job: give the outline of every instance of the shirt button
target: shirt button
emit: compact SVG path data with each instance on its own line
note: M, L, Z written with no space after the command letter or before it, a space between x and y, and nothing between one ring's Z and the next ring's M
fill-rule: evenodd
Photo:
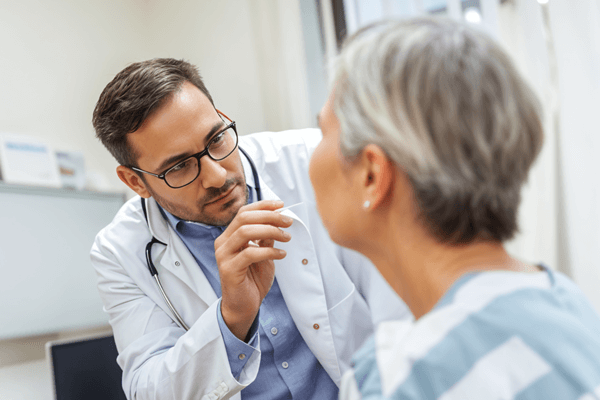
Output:
M271 332L274 336L275 335L278 333L278 329L274 327L272 329L271 327Z
M283 368L286 369L288 368L289 364L287 362L283 362L282 365Z
M303 259L302 262L303 265L307 265L308 264L308 260L307 259Z
M320 328L319 324L316 324L316 322L313 326L314 329L317 330Z
M241 360L244 360L246 356L246 355L242 353L243 354L240 354L238 358Z

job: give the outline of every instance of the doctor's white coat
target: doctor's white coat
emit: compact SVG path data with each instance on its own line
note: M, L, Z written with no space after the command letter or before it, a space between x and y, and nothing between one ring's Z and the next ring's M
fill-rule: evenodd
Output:
M135 197L126 203L109 225L99 233L92 248L91 258L98 277L98 288L111 324L119 353L118 362L123 370L123 387L129 399L240 399L240 391L256 378L260 362L260 351L254 352L238 379L232 376L224 343L217 320L218 298L190 252L163 217L153 199L147 200L148 224L143 214L140 197ZM241 137L240 146L249 153L258 170L264 199L282 199L287 205L305 203L285 212L295 220L288 230L293 239L288 243L277 243L277 247L287 250L286 259L276 262L276 277L291 315L304 340L335 383L339 386L341 376L349 367L350 357L374 330L374 325L384 320L410 318L408 310L368 260L356 253L338 246L331 241L318 216L308 175L309 156L320 140L320 130L308 129L275 133L264 133ZM153 236L168 246L155 244L152 249L152 256L163 286L172 303L190 328L187 332L177 324L147 267L144 249Z

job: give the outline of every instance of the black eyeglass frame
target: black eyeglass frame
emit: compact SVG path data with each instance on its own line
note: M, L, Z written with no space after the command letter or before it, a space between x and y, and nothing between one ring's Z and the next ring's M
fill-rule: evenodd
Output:
M206 155L215 161L221 161L223 160L233 153L238 146L239 136L237 132L236 123L219 110L216 110L219 115L230 121L228 125L221 130L217 132L202 151L189 156L170 167L161 173L157 174L131 166L129 168L135 171L147 174L163 180L167 186L175 189L182 188L189 185L195 181L200 174L201 169L200 166L200 158ZM196 158L198 165L198 171L196 176L191 181L184 185L180 186L173 186L169 184L165 177L168 172L192 158ZM233 129L235 136L235 144L232 150L226 156L216 159L210 154L208 150L211 145L224 133L229 129Z

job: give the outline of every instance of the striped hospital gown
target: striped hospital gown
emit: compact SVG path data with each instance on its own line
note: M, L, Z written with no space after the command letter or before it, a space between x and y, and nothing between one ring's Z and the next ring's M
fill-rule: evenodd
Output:
M374 336L354 355L354 369L344 374L339 399L454 399L459 400L478 399L557 399L600 400L600 318L575 284L562 274L545 269L545 272L532 274L498 271L469 274L457 281L432 311L415 322L395 321L381 324Z

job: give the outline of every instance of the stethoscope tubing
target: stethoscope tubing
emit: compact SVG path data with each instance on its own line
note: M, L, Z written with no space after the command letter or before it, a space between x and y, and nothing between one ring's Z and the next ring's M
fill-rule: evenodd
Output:
M164 289L157 274L154 277L154 278L158 286L160 291L168 306L170 308L181 327L182 327L186 330L184 331L189 331L189 327L187 325L183 320L181 316L177 311L171 302Z
M158 273L152 260L151 249L153 244L158 243L166 246L166 244L153 237L152 237L151 241L147 243L145 250L147 265L150 273L154 279L167 305L172 312L179 325L188 332L189 328L170 300L163 287L159 278ZM237 148L242 152L249 162L255 183L255 188L257 196L257 201L262 201L262 196L258 173L255 165L250 156L240 147ZM144 200L142 197L142 206L147 223L148 223L148 218Z

